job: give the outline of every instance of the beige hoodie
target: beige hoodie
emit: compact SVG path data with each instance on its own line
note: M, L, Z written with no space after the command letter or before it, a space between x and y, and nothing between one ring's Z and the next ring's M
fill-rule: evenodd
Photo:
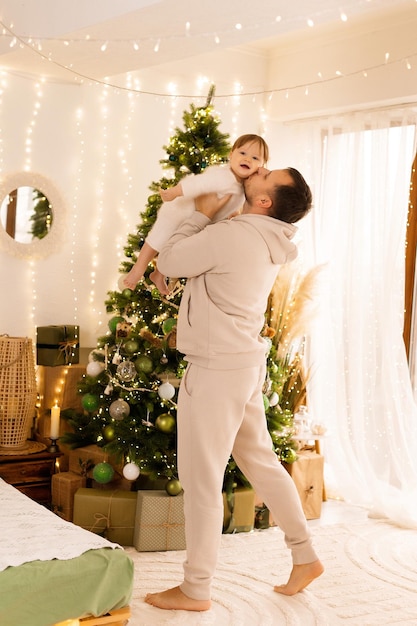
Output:
M297 256L297 248L291 240L297 230L294 226L264 215L242 214L232 219L213 223L203 214L196 211L184 222L159 253L158 268L165 276L188 278L182 298L178 318L177 349L185 355L186 360L211 369L237 369L256 366L265 362L266 344L260 335L264 323L268 297L273 286L280 265L292 260Z

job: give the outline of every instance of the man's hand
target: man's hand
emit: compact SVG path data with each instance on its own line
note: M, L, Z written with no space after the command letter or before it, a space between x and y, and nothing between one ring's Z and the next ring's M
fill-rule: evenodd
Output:
M218 198L216 193L210 193L199 196L195 200L195 206L196 210L202 213L211 219L224 207L231 197L231 195L224 196L220 199Z

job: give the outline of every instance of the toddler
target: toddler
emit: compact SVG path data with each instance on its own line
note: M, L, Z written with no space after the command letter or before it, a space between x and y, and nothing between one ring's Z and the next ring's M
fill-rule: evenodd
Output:
M216 217L215 222L230 216L240 211L244 201L243 180L249 177L268 161L269 149L263 138L254 134L246 134L239 137L233 145L228 163L224 165L212 165L198 175L189 175L185 177L176 185L166 190L160 189L160 193L163 203L158 212L157 218L142 247L136 262L133 267L124 279L123 284L130 289L134 289L143 276L149 263L155 258L158 252L180 225L194 210L194 199L201 195L212 192L216 192L219 198L228 195L232 196ZM150 279L163 295L170 293L165 276L156 268L150 275Z

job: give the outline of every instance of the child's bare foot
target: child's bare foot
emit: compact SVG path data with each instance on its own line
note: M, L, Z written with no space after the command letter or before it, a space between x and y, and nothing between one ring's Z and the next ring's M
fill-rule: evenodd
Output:
M184 594L179 586L159 593L146 594L145 602L159 608L169 610L205 611L210 609L211 604L210 600L197 600L190 598Z
M309 585L314 579L319 577L323 573L324 569L322 563L318 560L305 564L294 565L288 581L285 585L280 585L274 586L274 591L289 596L293 595L299 592Z
M136 280L132 278L127 275L123 282L124 287L133 290L135 289L137 284L139 281Z
M149 275L149 277L152 282L158 289L160 293L164 295L168 295L170 291L165 278L159 271L155 270Z

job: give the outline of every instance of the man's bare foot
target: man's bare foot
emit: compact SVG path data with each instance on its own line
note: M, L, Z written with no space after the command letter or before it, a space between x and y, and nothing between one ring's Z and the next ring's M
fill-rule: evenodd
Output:
M322 563L318 560L305 564L294 565L288 581L285 585L278 585L274 586L274 591L281 594L291 596L301 591L322 574L324 570Z
M145 598L145 602L159 608L167 610L205 611L210 609L211 604L211 600L197 600L190 598L184 594L179 587L172 588L162 592L147 594Z
M168 295L170 291L168 286L167 285L165 277L159 272L156 270L149 275L149 277L152 282L157 288L161 294L166 295Z

